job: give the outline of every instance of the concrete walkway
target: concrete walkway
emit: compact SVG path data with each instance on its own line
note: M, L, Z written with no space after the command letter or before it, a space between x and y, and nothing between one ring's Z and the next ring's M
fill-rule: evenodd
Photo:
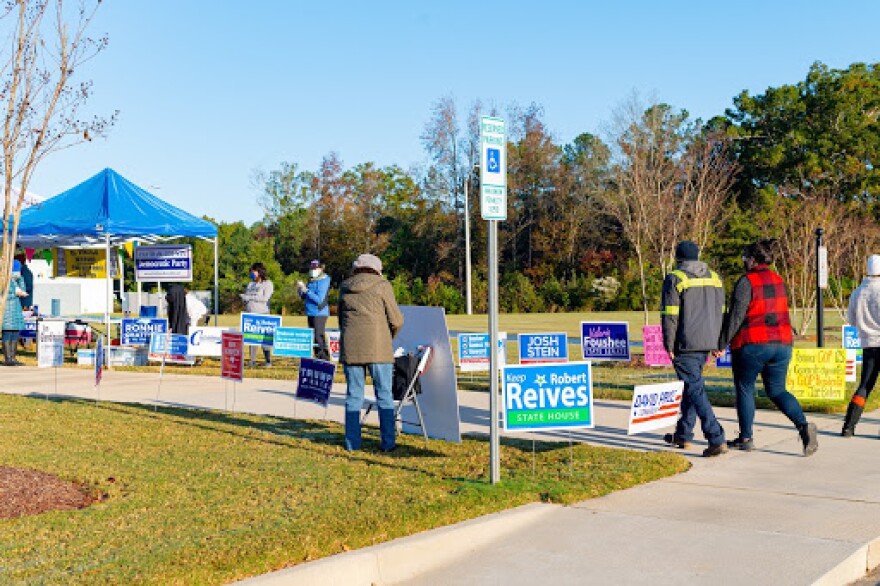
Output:
M673 584L692 583L745 584L844 584L863 577L866 568L880 564L880 440L880 418L867 413L852 440L838 437L841 416L810 416L820 427L820 450L811 458L803 458L795 429L775 411L759 411L756 426L757 451L706 459L698 456L706 444L698 443L686 453L694 465L687 473L567 507L537 504L321 560L247 581L256 584L495 584L507 586L541 584ZM157 374L108 371L100 390L102 400L145 403L163 405L232 410L245 412L343 421L343 388L337 384L329 409L292 400L293 382L249 379L236 387L217 378L165 375L159 389ZM571 439L602 445L647 450L664 449L660 433L630 437L625 435L628 404L601 400L596 405L597 429L571 433ZM0 392L34 395L55 394L54 371L23 367L3 370ZM460 392L463 433L484 433L488 430L487 393ZM96 398L92 371L61 368L58 372L58 395ZM716 409L729 437L736 433L735 413L730 409ZM538 437L567 441L570 435L549 433Z

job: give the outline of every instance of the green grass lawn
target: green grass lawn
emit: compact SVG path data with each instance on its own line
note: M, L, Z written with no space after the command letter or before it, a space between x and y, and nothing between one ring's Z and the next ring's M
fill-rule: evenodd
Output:
M460 445L403 435L400 448L392 454L379 453L377 429L366 427L364 452L345 453L342 428L334 423L189 410L171 409L70 400L52 401L0 395L0 465L39 469L87 485L107 498L85 509L0 521L0 583L81 584L220 584L535 501L571 503L684 471L690 465L679 454L645 453L583 445L504 440L501 451L502 483L488 484L488 444L482 439L465 439Z

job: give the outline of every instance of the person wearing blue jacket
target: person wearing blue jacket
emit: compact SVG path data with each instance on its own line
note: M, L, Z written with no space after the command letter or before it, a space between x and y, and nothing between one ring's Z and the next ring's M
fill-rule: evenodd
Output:
M315 352L315 357L322 360L331 360L327 347L325 335L326 322L329 315L328 299L330 286L330 277L324 271L324 266L318 259L310 262L309 282L306 286L301 280L297 284L299 295L304 300L308 326L313 329Z

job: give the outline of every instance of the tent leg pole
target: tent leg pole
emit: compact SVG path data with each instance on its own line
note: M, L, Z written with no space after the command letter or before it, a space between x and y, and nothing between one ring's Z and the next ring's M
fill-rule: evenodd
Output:
M213 298L214 312L214 326L217 327L218 323L219 300L218 295L219 290L218 285L219 276L218 253L219 231L214 240L214 294Z
M106 328L107 343L105 347L105 351L104 364L109 365L109 350L112 338L111 336L110 323L111 315L113 307L112 304L112 282L110 256L110 235L105 233L105 252L106 270L105 274L106 288L105 329Z

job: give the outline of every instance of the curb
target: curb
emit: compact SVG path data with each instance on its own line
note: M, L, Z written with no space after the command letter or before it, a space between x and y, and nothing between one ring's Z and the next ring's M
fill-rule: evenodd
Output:
M523 527L548 514L559 510L562 506L543 503L530 503L516 508L487 515L455 524L396 539L389 542L337 555L247 579L234 583L247 586L272 586L276 585L295 586L334 586L340 584L373 586L399 583L440 566L448 564L501 537Z
M880 536L858 548L855 552L815 581L811 586L836 586L848 584L864 578L867 573L880 566Z

